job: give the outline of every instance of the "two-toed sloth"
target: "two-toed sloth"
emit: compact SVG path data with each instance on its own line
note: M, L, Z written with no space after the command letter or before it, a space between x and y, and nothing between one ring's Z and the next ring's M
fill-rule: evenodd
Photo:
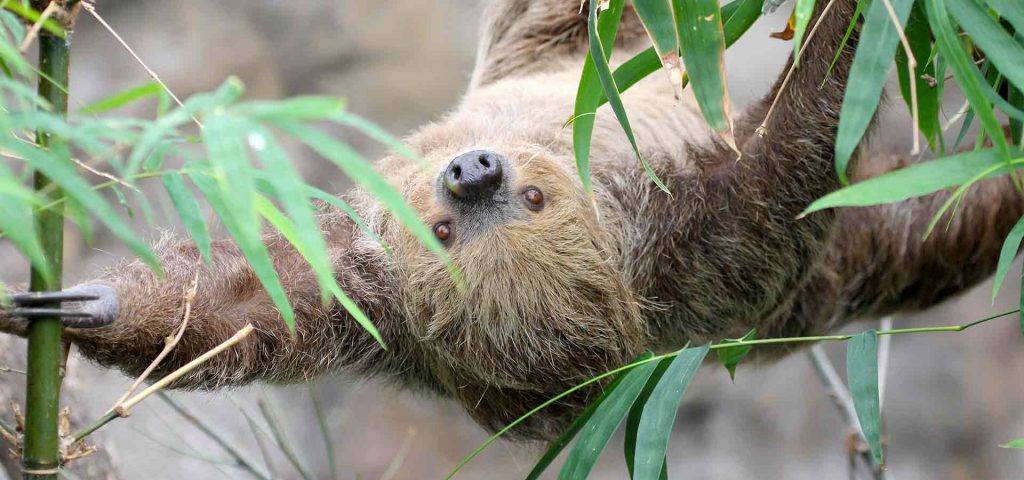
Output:
M150 363L182 320L182 292L202 268L189 324L179 345L159 367L164 372L177 368L252 322L258 331L238 346L195 369L177 383L177 387L214 388L257 381L294 382L337 371L384 378L454 398L484 427L497 429L548 398L595 375L624 364L646 349L663 350L743 334L752 328L767 337L820 334L853 319L930 306L985 278L993 270L1004 235L1024 212L1024 204L1007 178L984 181L970 190L947 226L921 241L927 223L947 196L938 194L887 206L821 212L797 219L810 202L839 187L833 163L837 123L857 36L855 32L831 72L826 71L853 14L855 0L818 1L818 11L833 3L786 89L777 85L736 119L735 136L741 157L708 128L693 100L676 101L674 88L659 74L632 87L623 97L642 153L672 193L661 192L643 171L615 118L603 111L597 116L590 155L595 195L586 194L576 172L570 131L562 126L571 112L586 46L586 19L577 0L497 0L490 5L472 84L456 109L405 139L434 168L426 170L402 156L387 156L378 165L444 244L465 282L461 291L441 263L374 200L358 189L346 197L375 232L394 248L390 254L341 212L324 208L320 217L339 284L374 321L388 347L386 351L337 304L323 305L315 273L281 235L268 232L265 241L298 319L292 336L235 244L215 242L211 267L202 265L191 242L166 241L157 246L167 277L161 281L141 262L124 263L94 281L115 291L121 309L113 325L94 329L68 329L67 335L90 360L136 375ZM596 386L534 415L514 432L522 436L551 437L600 389ZM641 25L627 8L616 47L619 59L650 45ZM853 179L877 175L913 162L904 158L871 158L853 165ZM755 133L776 94L780 98L763 136ZM21 333L24 322L0 318L0 329Z

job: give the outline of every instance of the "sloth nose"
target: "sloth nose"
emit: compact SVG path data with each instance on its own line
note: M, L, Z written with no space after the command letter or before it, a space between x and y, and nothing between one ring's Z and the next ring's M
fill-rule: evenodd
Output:
M475 150L459 155L453 159L445 170L443 179L445 187L455 197L461 200L483 200L491 198L501 186L503 174L502 169L502 155L489 150Z

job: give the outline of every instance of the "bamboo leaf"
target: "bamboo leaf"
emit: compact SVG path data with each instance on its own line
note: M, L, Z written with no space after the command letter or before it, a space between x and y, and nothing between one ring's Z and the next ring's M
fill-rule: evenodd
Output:
M598 75L593 50L595 39L607 46L598 46L604 54L598 56L603 59L610 55L623 9L623 1L619 0L611 5L604 15L595 23L596 13L596 2L592 2L588 19L588 32L591 37L589 50L583 66L574 107L572 126L574 154L583 189L590 194L593 190L589 166L589 157L596 112L600 96L607 93L602 90L602 82Z
M330 118L344 111L346 102L341 97L319 96L299 96L283 100L267 101L253 101L238 105L233 108L235 114L257 121L278 121L276 120L302 122L320 120Z
M374 123L366 119L348 112L343 112L334 116L332 119L340 124L352 127L361 132L368 137L384 145L396 153L425 167L428 166L426 162L421 156L400 140L387 132L382 128Z
M794 21L794 55L797 55L800 51L805 33L816 4L816 0L797 0L793 11ZM794 65L799 65L799 56L794 56Z
M881 423L878 378L877 337L875 330L871 330L855 336L849 340L847 356L847 374L851 394L861 429L877 464L884 464L884 456L881 444Z
M83 180L72 163L58 159L71 157L65 148L60 148L53 151L45 151L34 146L20 142L11 137L0 137L0 146L23 158L35 169L40 171L63 189L65 195L72 197L103 223L127 246L158 275L163 275L158 261L149 246L138 238L132 230L118 215L115 209Z
M719 349L716 352L719 362L727 369L731 380L735 380L735 370L738 365L752 349L752 345L736 345L736 346ZM724 339L718 344L731 344L751 340L756 336L756 329L750 329L743 337L735 339Z
M196 245L207 265L212 263L210 255L211 241L207 226L202 216L198 202L186 186L183 178L180 173L172 171L163 176L163 183L172 203L186 228Z
M1014 28L1017 33L1024 32L1024 4L1018 0L987 0L988 5L999 14L1000 17L1008 21Z
M545 453L538 461L528 475L525 480L537 480L540 476L576 435L581 428L587 423L597 409L619 385L626 375L619 375L605 388L600 396L594 401L564 430L560 436L549 445ZM652 352L646 352L635 358L631 363L648 359L654 356Z
M117 109L152 96L158 96L165 93L162 88L156 81L151 81L136 87L122 91L81 108L77 113L87 115L93 115L106 112Z
M216 188L211 190L211 185L199 176L192 176L193 183L200 188L223 221L227 229L278 309L290 330L294 331L294 313L262 239L261 219L255 208L256 194L250 172L249 158L242 139L248 134L247 124L233 117L219 114L208 117L202 135Z
M667 193L670 192L640 152L626 112L610 70L602 41L597 30L597 2L590 2L590 19L588 23L590 46L590 58L594 59L595 70L603 90L614 113L629 141L635 154L640 161L648 176L660 189ZM621 16L624 0L611 1L610 10L618 11Z
M337 141L317 129L311 128L298 124L283 121L274 123L280 129L305 144L340 168L347 176L363 187L395 215L396 219L421 243L437 256L445 264L448 274L461 286L461 277L444 248L430 230L419 217L417 211L407 204L400 193L359 154L343 143Z
M1013 440L1005 444L1001 445L1002 448L1015 449L1024 449L1024 438Z
M984 83L972 71L975 67L954 30L942 0L927 0L926 13L939 51L947 60L953 71L954 77L965 95L982 126L1004 158L1008 161L1010 157L1010 149L1003 132L1001 124L996 117L991 104L985 96L981 83Z
M656 363L652 362L635 367L629 371L615 390L610 393L599 405L580 432L577 440L567 457L558 477L559 480L579 480L587 477L610 438L618 427L656 367Z
M679 47L675 24L672 15L670 0L633 0L633 5L636 12L653 43L661 63L666 69L680 69L679 58Z
M894 24L883 1L873 1L867 10L860 37L866 40L856 52L850 72L848 85L843 100L835 147L837 172L842 183L848 183L846 171L850 158L861 140L877 109L886 78L899 41L899 32L907 22L913 0L892 0L892 5L900 22L898 26Z
M624 439L624 455L630 479L634 478L634 467L640 422L642 415L643 409L655 388L660 382L665 372L671 364L673 359L666 358L659 361L644 387L631 407L627 416ZM667 474L667 465L663 461L662 472Z
M810 213L828 208L852 206L866 206L897 202L968 182L984 172L988 172L986 176L994 176L1008 171L1000 153L992 148L986 150L967 152L956 155L920 163L851 185L831 193L813 202L801 215L806 215Z
M683 62L693 86L695 96L702 113L711 126L731 142L732 134L732 123L729 117L729 99L725 76L724 63L725 39L718 0L672 0L672 10L676 26L677 37Z
M937 88L926 80L926 77L935 78L935 64L930 60L932 51L931 36L922 4L915 3L911 11L905 31L906 36L916 63L913 75L917 93L918 109L918 127L929 143L930 148L935 152L937 138L941 133L939 118L939 98ZM912 111L912 101L910 84L911 75L907 67L909 58L901 44L896 53L896 66L901 94L909 111Z
M949 11L976 45L985 53L987 60L992 62L1013 85L1024 88L1024 47L1014 40L1012 36L988 14L976 0L945 0Z
M686 390L709 351L710 343L700 347L683 349L672 362L644 405L637 434L637 441L634 478L640 480L658 480L666 456L668 443L680 402Z
M36 222L32 214L32 207L39 204L41 199L36 192L24 187L14 174L0 163L0 233L20 252L30 261L31 265L39 271L44 278L52 278L52 272L37 234Z
M294 246L299 253L314 270L319 278L324 270L331 271L331 264L310 249L310 245L304 240L295 223L285 216L272 202L262 195L256 195L256 210L290 243ZM326 294L337 299L350 314L382 347L386 347L380 334L372 322L360 308L341 289L333 278L329 281L318 278L321 287Z
M9 1L5 1L2 5L4 9L12 12L20 16L30 23L35 25L41 18L41 12L31 7L25 2ZM49 18L42 23L41 27L48 32L60 38L65 38L67 34L65 30L53 18ZM24 34L24 30L22 30L22 37Z
M992 295L993 302L997 294L1013 260L1016 256L1020 246L1022 239L1024 239L1024 217L1021 217L1006 237L1002 246L994 279L994 283Z

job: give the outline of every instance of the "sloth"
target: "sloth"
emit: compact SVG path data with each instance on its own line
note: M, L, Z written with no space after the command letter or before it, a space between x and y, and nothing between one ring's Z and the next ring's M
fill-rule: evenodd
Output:
M578 0L496 0L488 7L476 65L466 94L454 111L410 135L405 142L434 168L426 169L398 154L380 159L378 166L445 246L465 285L460 289L437 257L420 244L385 208L359 189L345 195L373 231L392 247L391 253L339 211L324 206L318 214L338 284L375 323L388 348L381 347L338 303L323 304L314 271L279 233L267 232L264 241L297 316L291 333L238 248L228 240L213 243L212 264L204 267L192 242L167 238L155 246L167 277L160 279L139 261L127 261L78 289L102 295L90 308L102 309L113 322L98 328L66 328L66 336L89 360L135 375L145 369L183 319L182 294L201 270L187 330L155 374L168 373L223 341L249 322L257 328L252 336L179 379L174 387L212 389L255 382L291 383L333 372L386 379L407 387L455 399L483 427L496 431L543 401L594 376L624 364L645 350L662 351L742 335L754 327L764 337L819 335L852 320L929 307L987 277L994 269L1003 238L1024 211L1024 204L1008 178L989 179L970 189L945 227L921 241L928 222L949 195L943 192L886 206L824 211L797 218L810 202L839 187L833 164L838 119L858 32L842 48L842 37L854 13L855 0L819 2L814 17L822 22L787 86L779 79L767 95L735 118L735 150L706 125L692 96L676 100L675 88L656 74L622 94L642 153L672 193L664 193L648 178L616 120L602 111L596 118L591 154L594 194L585 192L575 168L570 131L561 127L570 113L587 45L586 16ZM598 383L562 400L518 425L511 433L523 438L553 438L601 390ZM622 58L649 46L643 27L627 7L615 49ZM917 159L897 156L860 158L850 167L854 181L913 164ZM24 335L26 320L0 315L0 330ZM763 129L759 129L774 98L778 105Z

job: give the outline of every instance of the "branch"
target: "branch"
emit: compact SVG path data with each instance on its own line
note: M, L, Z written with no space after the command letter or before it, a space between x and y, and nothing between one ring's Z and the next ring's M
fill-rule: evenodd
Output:
M247 324L229 339L161 379L138 394L123 402L115 409L110 411L102 417L86 427L72 435L72 441L78 442L115 419L129 416L131 408L145 399L186 374L220 353L232 347L253 332L254 328L251 324Z

